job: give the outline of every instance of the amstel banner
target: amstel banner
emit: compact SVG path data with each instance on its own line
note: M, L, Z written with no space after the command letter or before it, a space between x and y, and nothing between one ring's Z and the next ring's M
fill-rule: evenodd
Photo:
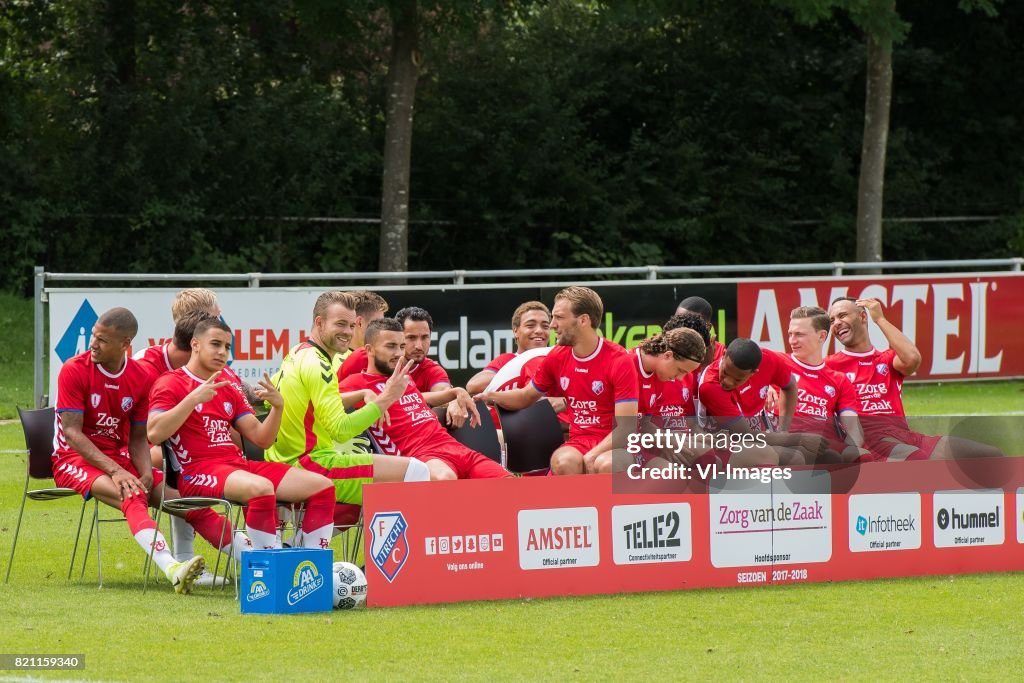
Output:
M789 479L744 480L721 477L711 482L614 482L611 476L554 477L372 485L365 489L366 561L369 605L382 606L463 601L864 579L905 576L1024 570L1024 458L1008 458L963 464L932 461L876 463L825 470L793 470Z
M737 336L749 337L766 347L785 352L789 314L795 307L816 305L826 309L837 297L876 298L882 302L886 319L900 329L920 348L924 360L914 379L931 380L1024 376L1024 279L1020 275L987 274L970 275L862 278L795 279L739 282L737 286ZM878 349L887 349L889 345L878 326L869 324L871 340ZM826 353L831 353L843 347L832 339Z

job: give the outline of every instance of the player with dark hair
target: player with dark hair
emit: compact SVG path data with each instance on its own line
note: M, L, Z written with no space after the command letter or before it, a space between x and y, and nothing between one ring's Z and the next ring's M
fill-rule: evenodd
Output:
M551 455L551 469L554 474L575 474L612 472L613 430L630 431L636 425L638 386L635 364L622 348L598 335L596 329L603 317L603 304L598 294L589 288L573 286L562 290L556 295L552 313L552 329L556 332L558 346L547 355L529 386L502 392L487 391L477 396L512 411L528 407L545 395L564 396L568 402L572 420L568 440Z
M516 343L516 350L498 355L482 370L473 376L466 384L467 391L471 394L476 394L485 390L496 373L516 356L532 349L548 347L551 316L548 306L538 301L528 301L516 307L511 320L511 327ZM516 386L523 386L530 380L522 376Z
M828 313L833 336L845 348L825 359L826 366L845 375L856 387L859 401L858 412L861 416L867 444L876 458L890 461L982 457L1000 457L1004 455L997 448L961 437L922 434L909 429L901 395L903 380L917 371L922 359L920 351L915 344L885 317L881 302L877 299L855 299L842 296L833 302ZM885 351L879 351L870 342L868 317L884 334L890 347Z
M164 374L185 366L191 357L191 341L198 323L207 318L218 318L221 312L215 293L210 290L201 288L193 288L179 291L172 305L172 314L175 324L171 340L163 344L151 346L135 354L134 358L151 370L153 380ZM194 556L194 541L197 526L206 526L200 535L211 538L212 529L222 529L222 518L210 508L190 512L185 518L171 517L172 555L179 561L184 561ZM248 400L254 400L253 391L227 366L221 371L221 377L232 382L242 389ZM196 586L213 585L223 580L205 569L195 582ZM153 467L160 470L163 466L163 453L160 445L152 445L150 450ZM240 439L234 431L232 435L237 445L241 445Z
M163 482L162 472L152 469L146 435L146 418L152 377L151 372L126 354L138 329L137 320L127 308L113 308L103 313L94 326L89 350L67 361L59 371L56 401L56 430L52 460L55 485L76 490L85 498L93 497L123 513L133 536L146 553L152 551L154 561L163 571L178 593L190 592L193 581L203 571L205 560L196 555L187 561L177 562L168 550L166 540L149 514L148 506L159 504ZM167 498L177 498L176 492L168 488Z
M718 341L713 322L713 308L707 300L698 296L693 296L683 299L679 304L675 312L676 317L688 314L696 315L703 319L708 325L712 341L708 346L708 353L706 364L720 360L725 351L725 345Z
M388 418L371 428L371 433L389 454L406 456L426 464L432 480L506 477L511 475L496 462L456 441L440 423L435 413L424 400L422 393L413 383L409 383L400 401L391 404L387 414ZM403 362L404 326L395 319L381 318L368 324L365 341L368 357L368 367L358 375L350 375L341 384L341 392L365 392L374 397L384 389L386 380Z
M147 429L149 438L154 444L170 440L171 448L182 467L180 488L186 495L223 497L246 504L246 526L253 545L259 549L280 547L277 535L277 500L306 504L302 525L304 547L328 548L333 530L334 492L330 480L318 474L280 463L247 461L229 434L232 424L244 438L265 449L275 441L280 424L284 400L265 374L255 390L259 398L270 404L271 408L264 421L257 420L242 391L229 380L216 381L230 353L231 329L219 319L207 318L197 324L192 343L192 354L187 366L161 376L153 385Z
M341 354L343 361L339 374L339 380L351 374L361 372L366 364L365 339L365 331L368 324L374 320L382 318L389 308L388 302L376 293L365 290L357 290L348 293L353 297L355 315L355 325L348 350Z
M765 412L765 400L770 386L774 384L782 388L781 430L788 431L797 399L797 388L784 357L769 350L763 350L751 339L737 338L731 342L721 360L714 362L702 371L697 386L696 404L699 425L708 431L726 429L736 432L765 432L767 442L773 446L770 432L775 431L774 419ZM767 448L753 453L764 456L764 461L754 460L743 464L778 464L779 452ZM796 453L784 452L785 464L801 464Z

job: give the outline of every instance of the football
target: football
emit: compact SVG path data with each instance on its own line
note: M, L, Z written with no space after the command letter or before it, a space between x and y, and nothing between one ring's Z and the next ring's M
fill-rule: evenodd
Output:
M365 605L367 594L367 581L363 572L354 564L347 562L334 562L332 571L333 581L333 604L335 609L355 609Z

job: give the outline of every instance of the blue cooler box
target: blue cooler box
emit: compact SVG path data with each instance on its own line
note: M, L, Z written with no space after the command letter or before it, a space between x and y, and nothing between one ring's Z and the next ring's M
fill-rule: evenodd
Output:
M281 549L242 551L242 565L240 600L242 613L306 613L332 610L333 579L332 575L333 551L326 549L285 548Z

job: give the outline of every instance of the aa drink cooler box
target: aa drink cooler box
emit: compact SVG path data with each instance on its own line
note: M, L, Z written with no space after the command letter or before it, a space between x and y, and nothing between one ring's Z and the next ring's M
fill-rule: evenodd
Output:
M280 613L284 614L328 611L332 609L333 580L332 576L333 552L327 549L283 548L281 549L242 551L241 562L240 604L242 613Z

